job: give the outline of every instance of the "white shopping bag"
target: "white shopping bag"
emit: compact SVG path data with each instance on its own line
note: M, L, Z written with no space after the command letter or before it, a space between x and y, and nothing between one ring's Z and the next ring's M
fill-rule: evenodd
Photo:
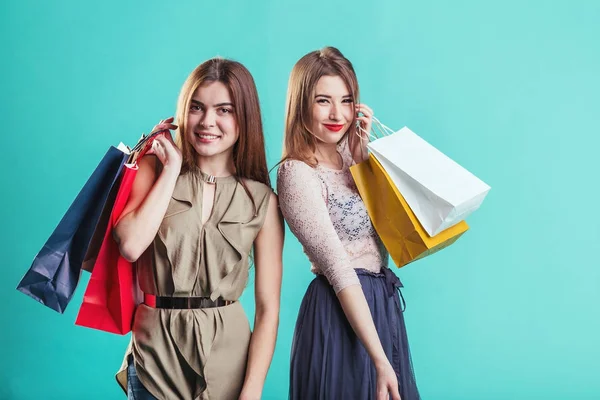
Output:
M398 131L370 142L367 147L382 165L403 196L425 230L431 237L463 220L480 206L490 189L489 186L421 138L405 126ZM390 132L390 128L380 125Z

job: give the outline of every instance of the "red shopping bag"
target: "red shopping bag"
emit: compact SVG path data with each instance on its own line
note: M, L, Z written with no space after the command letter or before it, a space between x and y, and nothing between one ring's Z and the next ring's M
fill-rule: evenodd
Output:
M77 325L123 335L130 332L135 308L141 301L142 294L138 287L133 264L121 256L118 245L113 237L113 231L120 217L129 198L135 177L138 170L137 160L134 158L133 162L125 165L123 169L123 175L100 250L93 268L75 324ZM141 158L149 148L156 134L149 137L136 159Z

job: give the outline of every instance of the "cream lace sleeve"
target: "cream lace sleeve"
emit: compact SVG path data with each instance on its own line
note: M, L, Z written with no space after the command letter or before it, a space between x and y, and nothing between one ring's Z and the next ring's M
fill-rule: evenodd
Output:
M282 213L292 232L299 240L314 267L326 277L337 293L346 287L351 285L360 284L358 277L352 266L347 253L331 221L326 203L326 195L322 183L314 169L305 163L297 160L288 160L279 167L277 183L279 202Z

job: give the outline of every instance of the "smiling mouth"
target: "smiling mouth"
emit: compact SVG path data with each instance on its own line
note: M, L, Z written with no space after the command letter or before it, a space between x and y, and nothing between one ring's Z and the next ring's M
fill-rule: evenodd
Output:
M203 142L208 142L213 141L220 138L220 136L202 132L198 133L199 132L195 132L195 135Z
M342 124L322 124L329 130L335 132L339 132L345 126Z

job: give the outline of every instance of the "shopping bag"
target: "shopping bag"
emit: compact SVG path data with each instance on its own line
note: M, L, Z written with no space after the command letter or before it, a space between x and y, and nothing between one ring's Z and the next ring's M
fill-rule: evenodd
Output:
M18 285L18 290L59 313L63 313L73 295L79 280L83 261L92 237L97 228L101 213L106 206L110 207L109 193L115 187L123 166L128 156L121 149L110 147L53 232L42 248L35 257L31 266Z
M92 273L85 291L82 304L78 313L75 324L112 333L124 335L130 331L135 309L142 299L142 294L138 287L134 264L122 257L118 245L113 237L114 228L120 218L129 198L138 169L137 159L141 158L150 147L156 133L143 142L138 143L132 152L128 163L124 166L122 178L109 219L105 234L92 269ZM150 253L145 252L139 262L146 261Z
M430 236L434 236L465 219L480 206L490 189L488 185L442 153L406 127L394 132L381 123L388 134L369 143L368 148L385 170L398 189L425 230Z
M432 237L426 232L389 175L373 154L370 154L368 160L350 167L351 173L374 227L397 267L401 267L432 254L454 243L468 228L467 222L462 221Z
M95 263L106 232L112 211L120 185L120 178L110 191L104 207L101 213L95 230L90 242L82 264L82 270L92 273L93 267Z

